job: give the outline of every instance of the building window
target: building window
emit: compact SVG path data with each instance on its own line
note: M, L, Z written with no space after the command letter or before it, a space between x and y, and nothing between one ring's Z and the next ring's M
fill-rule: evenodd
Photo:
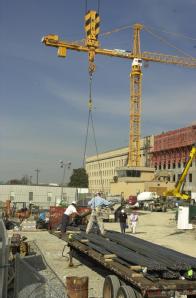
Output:
M178 168L182 167L181 166L181 162L178 162Z
M118 176L121 177L140 177L141 175L141 171L137 170L119 170L118 172Z
M192 182L192 173L190 173L189 176L189 182Z
M175 182L175 175L173 175L173 182Z
M64 201L67 201L67 193L64 193L63 191L62 196Z
M52 201L52 193L50 192L48 192L47 197L47 201L50 202Z
M161 170L161 164L159 164L159 170Z
M166 164L164 162L163 167L163 169L166 169Z
M12 190L10 193L10 200L13 201L14 201L15 195L15 194Z
M176 163L174 161L172 166L174 170L176 167Z
M168 169L170 169L170 163L168 163Z
M33 201L33 192L29 192L29 201Z

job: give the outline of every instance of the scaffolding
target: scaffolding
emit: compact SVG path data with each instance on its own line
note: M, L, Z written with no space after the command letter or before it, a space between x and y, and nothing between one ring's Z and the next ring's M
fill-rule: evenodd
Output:
M163 133L154 137L154 147L151 153L152 153L151 163L156 169L160 164L164 167L170 168L175 163L179 163L184 162L188 159L190 151L192 147L196 142L196 125L191 126Z

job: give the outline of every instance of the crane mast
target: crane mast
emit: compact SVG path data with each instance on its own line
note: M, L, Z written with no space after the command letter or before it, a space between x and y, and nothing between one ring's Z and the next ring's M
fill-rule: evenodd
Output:
M98 40L100 20L99 14L95 11L91 10L85 14L85 30L86 32L85 45L67 41L60 40L58 36L51 34L43 37L42 42L47 46L57 47L57 56L65 58L67 54L67 49L88 53L89 71L91 77L96 68L94 61L97 54L120 58L133 60L130 76L130 126L129 139L128 162L128 167L140 167L140 148L141 126L141 109L142 87L142 61L147 61L158 62L168 64L178 65L191 68L196 68L196 59L191 57L181 57L153 52L141 52L140 43L140 33L143 27L141 24L135 24L133 27L134 32L133 37L133 48L132 52L113 50L100 48L100 44Z
M133 50L134 59L132 65L131 73L130 76L131 80L130 89L130 131L129 140L128 163L128 167L140 166L140 146L141 124L141 99L142 77L142 63L140 62L141 58L140 39L140 32L143 27L141 24L135 24L134 27Z

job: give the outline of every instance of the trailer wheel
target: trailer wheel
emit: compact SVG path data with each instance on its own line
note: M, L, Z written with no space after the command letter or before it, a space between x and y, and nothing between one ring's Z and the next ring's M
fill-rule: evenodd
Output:
M121 286L118 291L117 294L116 298L136 298L136 296L135 292L133 288L129 286Z
M103 298L116 298L117 296L118 289L119 289L121 285L120 282L120 281L117 276L113 275L108 275L105 279L103 289Z

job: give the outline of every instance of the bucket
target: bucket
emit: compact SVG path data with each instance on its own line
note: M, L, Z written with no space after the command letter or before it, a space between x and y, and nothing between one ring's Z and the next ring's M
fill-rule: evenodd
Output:
M66 277L67 294L68 298L88 298L88 278L87 276L81 277L74 276L73 276Z

